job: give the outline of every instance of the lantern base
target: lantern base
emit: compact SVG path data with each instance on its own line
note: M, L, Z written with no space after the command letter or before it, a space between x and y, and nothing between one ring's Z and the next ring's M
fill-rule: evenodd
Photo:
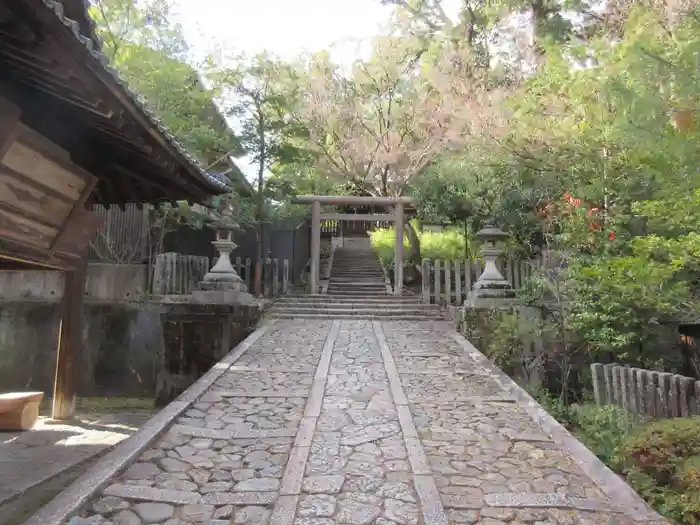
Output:
M243 290L223 289L197 290L193 291L192 296L195 302L209 304L227 304L250 305L256 302L254 297L246 292L244 285Z

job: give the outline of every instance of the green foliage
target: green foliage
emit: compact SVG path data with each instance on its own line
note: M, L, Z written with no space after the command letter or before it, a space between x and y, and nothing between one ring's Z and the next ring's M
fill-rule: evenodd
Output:
M605 463L609 465L618 465L623 457L622 446L635 425L633 419L626 411L614 405L608 405L600 407L592 403L585 403L576 410L574 419L576 428L575 433L577 437Z
M187 61L187 46L179 26L171 22L170 4L169 0L149 0L138 3L134 0L98 0L89 10L96 22L99 34L104 44L104 51L120 74L132 89L145 99L148 107L183 146L207 166L217 164L228 154L236 156L242 153L241 145L214 105L217 89L207 89L200 79L200 74Z
M420 242L422 257L431 260L439 259L444 260L463 260L467 244L463 233L457 229L447 229L441 232L425 231L417 233ZM370 233L372 247L385 265L389 266L393 264L396 241L395 229L392 227L387 229L376 229ZM404 247L409 248L408 240L404 234ZM474 245L473 240L469 245Z
M639 256L632 243L633 252L629 255L622 255L614 257L598 256L587 259L576 259L571 261L566 273L567 284L574 299L569 318L571 326L594 349L617 350L623 358L630 348L638 348L641 343L654 335L649 326L672 319L683 311L688 311L692 298L687 281L676 279L677 271L673 265ZM640 238L638 244L645 243Z
M700 418L678 418L668 419L651 423L642 427L625 442L625 456L630 460L630 465L653 477L658 483L667 485L673 482L676 473L685 463L686 459L700 454Z
M393 264L394 256L394 252L396 244L396 229L392 227L385 229L377 229L371 232L370 233L370 240L373 249L384 266L389 268ZM403 236L404 244L404 248L408 247L408 242L405 235Z
M666 516L684 525L698 525L700 521L700 460L700 417L678 418L652 422L641 426L625 440L622 450L622 466L632 486L646 499Z
M488 328L491 333L484 348L485 355L497 366L505 372L511 375L517 371L517 367L522 364L522 359L524 351L523 342L526 336L522 321L517 314L509 311L496 311L493 312L496 316L495 322L492 322Z
M575 419L575 415L571 406L564 402L562 396L555 395L541 387L530 388L530 393L537 402L554 418L563 425L569 429L574 428Z

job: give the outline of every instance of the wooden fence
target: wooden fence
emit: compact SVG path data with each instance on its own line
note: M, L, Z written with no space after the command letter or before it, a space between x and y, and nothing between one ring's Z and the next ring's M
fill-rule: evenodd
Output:
M156 256L154 265L152 293L156 295L179 294L191 294L196 288L210 268L208 257L183 255L175 253L165 253ZM276 297L289 292L289 261L268 258L264 260L263 270L263 294L267 297ZM232 263L236 271L251 292L253 291L254 269L250 258L242 259L238 256Z
M449 261L445 260L432 260L425 259L422 263L422 302L427 304L462 305L474 284L483 271L483 261L474 261L469 259ZM520 288L525 280L530 277L538 262L509 259L499 264L499 270L515 290Z
M613 364L604 365L597 363L591 366L593 381L595 402L599 406L610 404L619 406L639 417L659 419L700 415L700 382L688 377L667 373L663 373Z
M159 295L182 294L186 295L192 293L209 269L209 259L203 256L184 255L170 252L156 255L153 267L152 294Z
M89 261L120 264L141 263L148 258L150 225L148 207L144 205L141 209L135 204L126 204L124 210L115 206L108 209L100 205L95 205L91 211L95 214L104 218L104 222L90 242Z

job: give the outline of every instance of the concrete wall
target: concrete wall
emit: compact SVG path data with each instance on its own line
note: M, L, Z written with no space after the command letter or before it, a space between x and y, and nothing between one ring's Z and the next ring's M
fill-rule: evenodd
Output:
M259 313L248 307L227 307L224 312L208 311L202 316L197 305L178 305L178 318L187 320L187 328L181 341L171 333L173 306L155 302L101 302L88 300L84 306L84 351L79 363L77 392L79 396L110 397L156 397L159 390L168 390L159 396L166 402L183 390L211 366L227 351L243 339L258 320ZM44 391L49 398L52 394L55 371L57 342L62 304L56 301L25 300L0 303L0 391L33 390ZM211 339L213 321L228 325L225 335L217 345L206 343L203 348L200 342ZM198 325L197 319L208 321ZM198 366L188 366L195 360Z
M113 301L134 300L145 293L147 286L148 265L142 264L129 264L121 265L97 263L91 263L88 267L86 279L86 297L95 300ZM64 281L64 272L43 270L5 270L0 272L0 301L15 301L37 300L58 301L63 297Z
M77 374L79 395L92 396L152 397L155 393L157 355L164 350L159 308L148 304L132 303L90 303L85 304L83 311L85 326L83 335L84 349ZM61 311L61 303L40 301L0 302L0 390L37 390L52 394L55 371L57 342Z

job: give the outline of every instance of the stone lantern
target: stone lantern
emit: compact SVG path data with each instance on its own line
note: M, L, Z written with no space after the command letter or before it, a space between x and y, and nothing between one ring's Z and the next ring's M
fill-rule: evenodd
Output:
M493 220L487 220L483 228L479 230L475 235L479 238L483 240L484 247L482 252L485 260L485 266L483 272L478 278L473 287L468 300L473 304L475 300L486 299L511 299L515 297L515 292L508 281L504 277L498 269L496 265L499 257L504 253L500 245L501 241L509 235L493 224Z
M250 303L252 297L247 292L247 287L232 265L230 256L237 246L233 241L233 233L241 228L233 217L233 208L224 200L220 211L214 213L213 221L208 226L216 231L216 238L212 243L219 254L215 264L207 273L199 284L199 288L193 294L197 300L205 302L215 302L224 303L239 302L245 304Z

